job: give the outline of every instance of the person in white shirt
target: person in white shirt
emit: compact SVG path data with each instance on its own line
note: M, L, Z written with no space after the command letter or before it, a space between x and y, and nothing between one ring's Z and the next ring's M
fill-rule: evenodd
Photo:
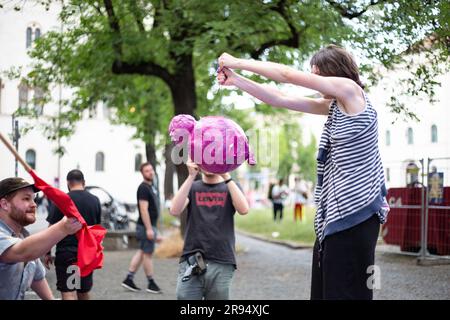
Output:
M289 190L287 186L284 184L284 180L280 178L278 185L275 185L272 190L273 211L274 217L274 221L277 221L277 216L279 217L279 221L281 221L283 217L284 202L286 198L287 198L289 194Z

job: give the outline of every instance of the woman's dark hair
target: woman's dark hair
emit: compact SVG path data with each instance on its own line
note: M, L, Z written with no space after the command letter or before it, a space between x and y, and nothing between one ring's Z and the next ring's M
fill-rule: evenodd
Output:
M316 53L315 53L310 62L311 67L315 64L318 68L321 76L328 76L343 77L351 79L357 83L360 87L364 89L364 86L361 82L359 76L359 70L357 65L352 55L343 48L336 45L331 44L323 48Z

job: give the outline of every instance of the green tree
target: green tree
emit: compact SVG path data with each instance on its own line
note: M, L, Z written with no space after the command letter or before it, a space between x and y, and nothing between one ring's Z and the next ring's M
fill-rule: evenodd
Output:
M294 155L295 147L300 143L298 141L301 136L299 129L299 125L292 122L288 123L284 123L281 127L279 133L279 163L277 173L277 177L280 179L287 179L292 172L293 166L295 162L295 153Z
M280 129L278 135L279 150L278 157L278 167L276 168L277 174L277 178L287 179L291 174L295 174L306 180L312 181L316 181L316 157L317 151L316 140L312 134L308 145L304 145L302 137L302 131L300 125L295 117L290 116L287 114L282 122L283 124Z
M395 113L402 117L418 120L417 116L408 109L404 101L413 96L420 97L431 103L435 102L435 88L441 85L436 78L440 75L450 71L449 57L450 49L450 2L445 0L429 0L425 1L411 0L398 0L394 1L378 1L377 10L369 10L358 18L358 24L355 28L354 39L352 46L364 53L365 59L372 62L363 66L369 80L369 85L374 85L383 75L384 70L376 72L373 68L374 64L381 65L390 70L400 69L408 73L400 78L393 88L388 88L387 94L391 94L390 101L387 105L391 112ZM348 9L343 1L328 1L331 5L341 12ZM368 1L345 1L350 8L356 3L363 3ZM352 17L352 9L347 16Z
M204 112L220 109L218 100L207 96L214 82L212 63L222 51L228 50L239 55L247 55L256 58L266 56L286 63L305 58L323 42L340 42L346 39L350 30L335 11L319 10L321 6L314 2L301 4L295 1L205 1L201 0L145 1L90 1L72 0L63 2L60 16L64 29L60 32L56 31L48 32L37 43L31 54L35 62L33 70L28 76L30 82L47 90L53 83L61 83L74 89L74 98L66 102L67 107L58 121L52 121L58 131L54 137L70 134L71 122L79 120L81 111L92 107L97 101L106 101L109 107L127 110L130 104L120 105L112 103L125 102L137 103L130 97L139 98L139 102L152 101L144 106L150 110L148 116L153 119L160 117L159 111L172 104L172 114L196 114L199 104ZM142 76L147 78L151 91L131 94L133 87L124 83L130 80L130 76ZM137 133L147 139L156 131L163 129L152 123L153 129ZM162 106L156 106L160 101L152 93L165 91L170 100L164 99ZM143 117L138 129L148 124L147 119ZM153 145L147 149L155 149L152 141L146 140L146 144ZM181 183L186 172L179 171ZM49 6L53 1L41 1ZM131 123L137 119L131 114ZM124 85L130 90L121 91Z
M99 101L105 102L109 107L118 109L118 120L137 126L137 135L146 141L148 159L155 163L156 133L164 133L170 116L183 113L197 115L220 111L226 115L236 115L235 110L223 108L219 95L214 95L214 71L213 62L221 52L227 51L239 56L268 59L299 66L325 43L337 43L356 49L373 64L381 63L391 69L406 57L405 53L420 51L425 53L431 61L444 61L448 67L449 37L449 1L391 0L309 0L305 1L281 0L222 1L218 0L68 0L60 1L42 0L41 4L63 3L60 16L64 29L46 33L37 43L31 54L35 63L27 79L33 86L48 89L57 82L74 89L72 99L62 102L63 112L59 119L50 120L49 135L53 140L70 135L74 122L79 120L83 111L92 107ZM422 65L412 71L412 77L405 80L412 94L424 93L432 98L435 75L444 71L435 64ZM404 105L393 100L393 112L408 112ZM187 174L184 165L177 168L180 184ZM267 113L267 108L260 104L257 109ZM367 64L362 71L369 72L373 69ZM422 45L422 39L428 39L432 44ZM237 115L243 120L247 116L245 112ZM369 79L375 79L376 74L368 73ZM130 106L135 106L136 113L130 113Z
M316 165L317 145L317 141L312 133L309 144L305 146L304 144L300 143L296 150L296 162L300 169L299 175L304 179L310 181L315 182L317 177L316 174Z

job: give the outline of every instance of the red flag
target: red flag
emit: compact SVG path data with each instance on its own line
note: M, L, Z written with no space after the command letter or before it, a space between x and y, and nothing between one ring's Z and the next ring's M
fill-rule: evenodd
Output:
M34 180L35 186L43 192L60 210L65 216L75 218L82 223L82 227L76 234L78 241L78 245L77 264L80 269L80 273L81 277L87 276L96 269L102 268L103 264L103 247L101 244L106 233L106 229L99 225L88 226L86 222L79 212L71 198L65 193L60 190L49 185L37 176L35 172L31 169L30 173Z

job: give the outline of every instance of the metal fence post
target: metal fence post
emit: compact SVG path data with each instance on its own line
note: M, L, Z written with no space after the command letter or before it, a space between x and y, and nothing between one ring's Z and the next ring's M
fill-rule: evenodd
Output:
M17 151L19 151L19 140L20 136L19 129L19 123L17 119L15 119L15 115L13 113L12 118L12 138L14 146ZM18 161L19 160L15 159L15 177L18 177Z
M422 170L422 178L421 185L422 183L421 198L421 241L420 258L424 258L425 256L426 247L425 234L425 198L424 169L424 159L420 159L420 162Z
M428 248L428 233L429 211L429 199L428 180L427 183L426 197L425 208L425 217L424 232L424 236L425 252L424 250L425 255L429 255ZM430 163L434 160L430 158L427 158L427 166L426 179L428 179L430 171Z

